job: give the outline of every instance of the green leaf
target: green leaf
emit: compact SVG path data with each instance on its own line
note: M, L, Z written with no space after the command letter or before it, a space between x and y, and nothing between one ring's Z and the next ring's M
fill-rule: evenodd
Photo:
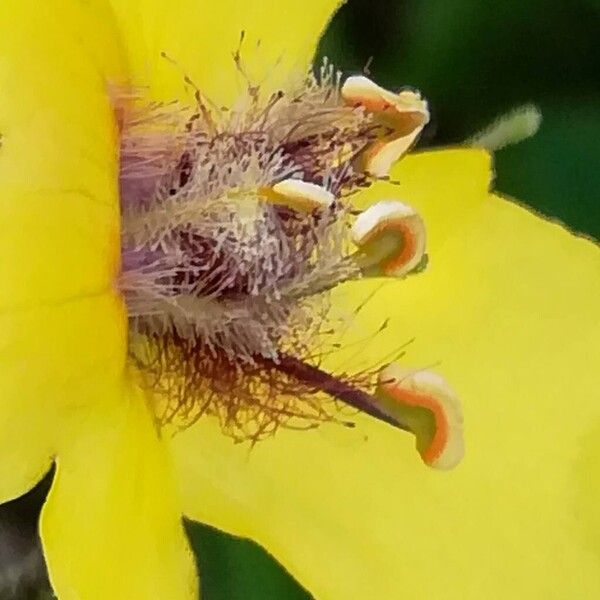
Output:
M275 559L259 546L251 541L231 536L207 526L187 521L186 526L190 541L197 558L200 572L203 600L310 600L311 596L279 565Z

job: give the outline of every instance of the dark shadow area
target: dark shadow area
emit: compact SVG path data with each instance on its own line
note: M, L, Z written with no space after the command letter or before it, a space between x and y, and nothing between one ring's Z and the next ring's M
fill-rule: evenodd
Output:
M22 496L0 506L0 600L49 600L53 598L47 576L38 530L40 511L50 488L54 473L54 468L31 490Z

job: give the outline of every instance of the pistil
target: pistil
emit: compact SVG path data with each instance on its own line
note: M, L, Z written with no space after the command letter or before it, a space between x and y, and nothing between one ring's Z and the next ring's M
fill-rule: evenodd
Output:
M261 363L273 369L281 371L292 377L297 379L307 386L313 388L315 392L321 392L327 394L364 413L405 431L410 431L409 427L384 408L378 405L372 395L349 382L335 376L319 368L293 356L280 354L276 360L259 358Z

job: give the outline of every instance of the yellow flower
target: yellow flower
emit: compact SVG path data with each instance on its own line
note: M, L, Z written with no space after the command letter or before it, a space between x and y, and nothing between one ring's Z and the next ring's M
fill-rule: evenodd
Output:
M52 584L60 598L193 598L197 593L196 573L180 522L181 514L259 541L318 598L596 597L600 592L600 408L597 369L599 331L600 254L595 246L487 191L492 167L482 151L448 150L409 156L392 172L392 182L375 184L353 201L358 208L384 198L401 198L417 208L427 225L431 266L417 277L382 286L372 279L333 290L333 314L346 312L374 294L343 337L343 350L327 359L327 367L360 370L382 362L408 339L415 338L403 360L414 367L436 364L460 394L464 406L468 453L463 465L446 475L426 469L415 457L411 438L366 415L352 415L355 429L331 425L303 432L285 430L250 449L223 436L218 420L207 416L174 437L158 435L149 401L127 369L127 310L115 284L119 265L118 132L107 84L144 83L157 101L186 100L181 72L163 54L169 56L216 103L230 103L246 85L242 74L233 70L231 53L245 30L245 65L254 81L266 80L273 89L286 84L289 73L305 69L336 0L260 2L180 0L49 1L5 0L0 7L0 224L0 501L12 499L30 489L56 460L56 475L42 514L41 532ZM388 316L389 322L370 343L360 343Z

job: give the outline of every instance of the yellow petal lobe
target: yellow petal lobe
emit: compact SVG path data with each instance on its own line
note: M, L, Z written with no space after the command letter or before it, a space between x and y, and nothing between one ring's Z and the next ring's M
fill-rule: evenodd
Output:
M0 447L0 502L27 492L46 471L56 450L55 436L65 408L88 401L86 387L101 371L103 377L120 376L123 367L125 334L122 303L108 292L118 264L117 140L105 78L118 79L122 74L122 62L106 4L98 2L6 0L0 4L0 231Z
M437 269L444 257L443 246L450 237L463 234L465 226L487 200L492 173L491 157L486 151L477 149L453 149L408 154L394 168L388 181L380 181L351 197L352 205L358 209L364 210L383 199L390 198L400 198L418 212L427 230L427 246L432 268Z
M267 95L290 82L290 77L303 76L308 68L321 33L336 7L340 4L340 0L311 0L300 3L293 0L268 0L257 2L226 0L216 3L205 0L176 0L172 3L153 0L112 0L112 4L123 35L135 84L149 86L151 96L164 100L183 99L189 101L194 95L185 91L184 74L199 88L203 96L218 106L229 105L249 86L257 86Z
M57 453L57 441L65 418L74 408L104 401L103 381L119 380L122 376L125 358L126 326L124 309L121 300L112 295L106 294L43 307L9 311L0 313L0 452L0 501L6 501L24 493L40 479L49 467L51 459Z
M3 233L0 237L0 309L31 306L43 302L52 302L73 296L94 294L108 289L118 264L118 239L119 219L117 185L117 144L115 124L108 94L107 79L121 77L117 38L96 2L84 5L70 0L45 2L7 0L0 5L0 226ZM99 53L99 35L107 49Z
M41 517L41 535L53 590L61 600L118 600L193 599L198 597L198 584L192 554L187 544L180 517L180 508L163 442L159 438L142 394L130 383L105 384L106 402L73 411L71 421L63 424L55 477Z
M593 528L599 521L600 491L600 409L596 361L599 337L600 253L596 247L508 201L485 193L490 166L484 154L450 151L409 157L395 174L403 197L421 213L429 227L432 267L419 276L381 286L369 279L335 293L338 311L353 315L352 326L340 341L348 349L322 366L344 365L352 371L376 364L414 337L401 363L424 368L431 365L450 382L463 403L468 452L460 467L444 474L425 467L415 459L412 438L370 418L355 417L356 429L328 426L309 432L284 431L252 449L225 440L214 421L207 418L172 441L187 515L253 539L264 545L319 599L358 598L498 598L595 597L600 595L600 547ZM365 342L365 333L376 331L386 315L390 317L386 330ZM391 197L386 183L383 191L373 190L374 197ZM360 312L352 310L376 292Z

